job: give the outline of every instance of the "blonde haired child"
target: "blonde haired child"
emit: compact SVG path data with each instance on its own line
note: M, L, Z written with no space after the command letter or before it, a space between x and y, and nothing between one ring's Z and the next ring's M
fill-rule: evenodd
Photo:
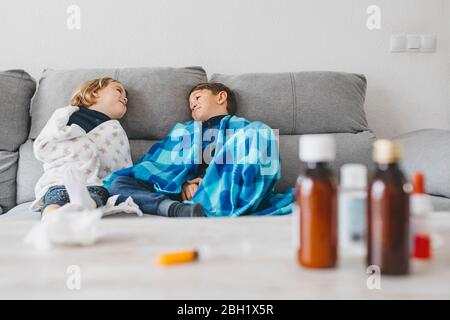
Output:
M71 105L57 109L53 114L39 135L34 143L34 153L37 159L44 163L44 173L35 186L35 193L36 199L31 206L34 211L40 211L44 214L53 211L70 202L87 207L98 207L106 204L109 195L101 180L112 172L132 165L128 137L118 120L122 118L127 110L127 92L120 81L106 77L83 82L74 93L71 99Z

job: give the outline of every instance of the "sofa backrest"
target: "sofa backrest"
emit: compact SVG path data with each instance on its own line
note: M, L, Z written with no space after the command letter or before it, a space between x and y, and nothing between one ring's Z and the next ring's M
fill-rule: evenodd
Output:
M215 82L221 82L230 87L236 95L239 115L254 120L258 120L280 130L280 134L288 135L322 133L356 133L369 130L363 106L365 101L366 85L366 78L362 75L339 72L317 71L310 72L282 73L259 73L235 75L212 74L210 81Z
M280 132L280 148L282 163L282 178L276 190L283 190L293 186L302 166L298 159L298 138L300 134L315 133L335 133L337 144L337 160L333 166L336 171L344 163L351 162L370 163L370 150L374 136L368 127L363 107L366 87L366 81L363 75L323 71L273 74L213 75L210 80L223 82L235 91L238 104L238 115L249 119L262 121ZM45 70L39 82L39 87L32 104L31 112L32 118L29 139L21 146L17 177L17 204L33 200L35 183L42 173L42 164L33 157L32 143L55 109L67 105L73 91L84 80L105 76L113 77L123 82L129 94L128 112L121 122L130 139L133 161L145 153L151 144L164 137L175 124L190 119L187 98L188 91L196 84L207 81L206 73L202 68L147 68L67 70L63 71Z
M370 168L372 166L371 155L372 144L375 139L373 132L369 129L364 109L364 105L366 89L366 79L364 75L341 72L318 71L308 72L274 73L252 73L236 75L216 74L211 75L210 81L223 83L232 89L236 96L238 108L237 114L248 119L262 121L280 132L280 154L282 162L282 177L275 190L282 191L294 186L298 176L304 168L304 164L299 161L299 137L303 134L311 134L334 133L337 147L336 161L332 165L333 170L338 177L340 167L346 163L362 163Z
M165 136L175 123L190 120L190 111L188 107L187 98L190 89L196 84L207 81L206 72L200 67L176 68L161 68L135 68L113 69L84 69L55 71L57 70L45 70L39 82L39 88L33 100L31 110L32 122L30 135L31 140L36 138L54 111L58 108L69 105L70 97L75 90L83 81L101 77L111 77L122 82L127 90L128 94L128 111L121 122L130 139L161 139Z

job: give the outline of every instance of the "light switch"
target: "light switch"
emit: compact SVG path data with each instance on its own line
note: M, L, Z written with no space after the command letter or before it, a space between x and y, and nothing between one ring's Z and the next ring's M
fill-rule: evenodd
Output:
M435 52L436 50L436 41L437 43L436 36L434 35L422 35L421 38L421 52Z
M391 52L402 52L406 51L407 44L406 35L404 34L393 34L395 35L391 35L390 42L390 48Z
M416 51L420 50L421 44L421 37L420 35L412 34L408 34L407 37L407 47L408 51Z

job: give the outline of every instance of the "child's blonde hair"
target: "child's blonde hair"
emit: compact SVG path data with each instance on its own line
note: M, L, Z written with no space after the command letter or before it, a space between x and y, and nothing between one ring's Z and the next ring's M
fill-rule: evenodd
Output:
M71 105L76 106L89 107L96 103L96 99L93 93L97 93L100 90L108 86L110 83L115 82L121 83L121 82L112 78L108 77L103 77L95 79L86 81L79 86L76 90L72 96L70 101Z

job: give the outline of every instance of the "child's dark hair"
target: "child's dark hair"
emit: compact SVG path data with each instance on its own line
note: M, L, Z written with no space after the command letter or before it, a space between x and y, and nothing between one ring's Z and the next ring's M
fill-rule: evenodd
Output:
M232 90L228 88L228 87L221 83L213 82L209 83L202 83L198 84L191 89L189 93L188 97L195 91L206 89L211 91L214 95L216 95L223 91L227 92L227 111L229 115L233 115L236 113L237 109L237 105L235 96Z

